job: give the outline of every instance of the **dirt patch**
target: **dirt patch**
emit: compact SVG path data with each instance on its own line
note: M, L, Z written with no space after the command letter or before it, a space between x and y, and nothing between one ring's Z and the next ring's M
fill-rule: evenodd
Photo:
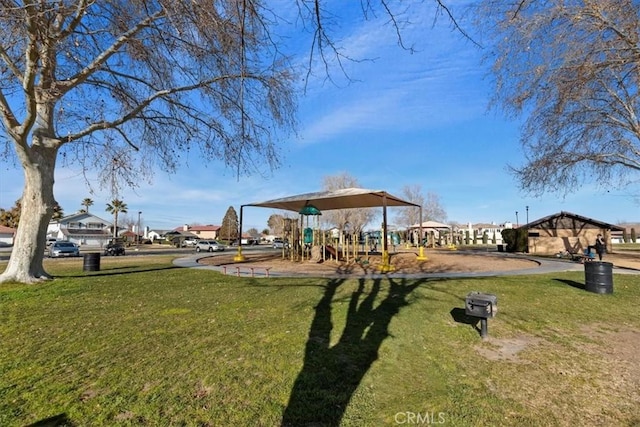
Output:
M408 250L391 254L389 263L392 272L408 274L423 273L474 272L504 271L534 268L539 265L534 261L518 257L513 257L488 253L474 253L440 250L425 250L425 260L419 259L417 251ZM271 267L271 272L282 273L291 272L296 273L321 274L363 274L380 272L382 267L382 258L380 254L361 254L341 257L340 261L329 259L319 262L313 262L308 260L294 261L283 257L282 253L277 251L266 253L245 253L246 260L241 263L234 262L233 258L236 254L220 254L201 259L200 263L220 266L224 265L264 267Z
M598 325L586 325L573 337L550 339L524 335L513 338L498 339L490 337L474 348L480 356L500 364L501 375L487 379L487 387L491 392L515 401L522 405L532 409L541 416L548 417L546 424L562 426L587 425L619 425L616 420L628 419L630 415L633 420L629 425L635 425L640 419L640 414L635 416L640 405L640 331L626 328L615 329Z
M477 346L476 351L485 358L496 361L499 360L504 360L512 362L532 363L519 357L519 353L526 349L539 343L540 339L530 336L523 335L518 337L501 339L489 337L482 346Z
M607 262L611 262L616 267L635 269L640 270L640 255L637 251L633 252L628 252L616 251L616 252L603 255L603 261Z

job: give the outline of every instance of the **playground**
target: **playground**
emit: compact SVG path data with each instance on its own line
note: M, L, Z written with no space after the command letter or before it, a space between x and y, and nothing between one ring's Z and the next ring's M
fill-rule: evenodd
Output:
M403 248L391 254L389 263L392 273L408 274L427 273L469 273L518 270L533 268L539 266L536 262L522 257L499 255L493 253L465 251L452 251L445 249L428 249L423 254L425 259L418 259L419 251L415 248L407 249ZM350 274L357 275L380 272L383 265L382 255L378 253L363 253L353 254L349 257L340 255L338 259L333 258L317 261L311 259L292 261L277 250L255 253L246 252L244 261L240 263L234 260L234 254L220 254L198 260L202 264L220 266L232 266L245 265L255 267L270 268L270 272L284 274L289 273L321 276L327 274Z
M297 213L299 218L285 218L282 229L283 249L253 254L243 253L241 244L235 255L223 255L199 260L200 263L221 266L226 275L228 267L240 275L242 266L253 276L257 268L263 270L266 277L271 273L315 275L351 274L356 275L382 273L416 274L475 273L525 270L537 268L541 264L524 256L486 251L457 251L455 238L448 233L436 236L423 230L422 219L415 235L406 236L387 228L387 207L401 207L415 209L419 212L419 219L423 218L421 206L394 196L384 191L354 188L303 194L240 206L240 231L242 227L243 211L245 207L256 207L280 209ZM373 208L382 206L382 221L380 230L363 233L323 229L320 218L324 210Z

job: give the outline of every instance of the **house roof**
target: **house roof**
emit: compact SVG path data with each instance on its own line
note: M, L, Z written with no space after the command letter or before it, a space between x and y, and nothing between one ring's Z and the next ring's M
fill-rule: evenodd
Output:
M193 226L188 226L188 231L216 231L220 230L221 226L217 225L195 225ZM174 231L184 231L184 226L180 226L175 228Z
M551 228L560 229L571 229L580 228L577 224L589 224L601 228L608 229L614 231L623 231L625 227L622 227L575 214L570 212L562 211L561 212L544 217L521 226L523 228L533 228L546 225Z
M111 222L105 220L97 216L92 213L82 212L78 212L73 214L65 216L56 220L50 221L53 223L66 223L74 221L78 221L84 218L94 218L100 222L106 225L111 225Z
M2 225L0 225L0 234L14 234L16 231L16 229Z
M435 221L426 221L421 224L417 223L408 227L411 229L416 228L420 228L422 225L422 228L443 229L450 229L451 227L449 225Z
M359 188L347 188L337 190L308 193L260 202L251 203L244 206L266 207L299 212L307 205L312 205L322 212L326 210L391 206L413 206L418 207L421 205L406 201L390 194L382 190L374 190Z
M167 233L166 231L165 236L170 237L189 237L196 238L200 237L195 234L188 231L178 230L173 230L168 232Z

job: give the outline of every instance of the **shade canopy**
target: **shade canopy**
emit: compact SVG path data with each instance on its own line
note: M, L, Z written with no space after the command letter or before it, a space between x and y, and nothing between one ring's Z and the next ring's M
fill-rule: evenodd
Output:
M451 227L452 226L446 224L435 221L426 221L424 222L415 224L409 227L411 229L424 228L441 230L450 229Z
M277 199L261 202L251 203L245 206L265 207L300 212L306 206L311 204L320 211L355 208L382 207L388 207L411 206L419 207L421 205L406 201L381 190L374 190L359 188L346 188L337 190L308 193Z

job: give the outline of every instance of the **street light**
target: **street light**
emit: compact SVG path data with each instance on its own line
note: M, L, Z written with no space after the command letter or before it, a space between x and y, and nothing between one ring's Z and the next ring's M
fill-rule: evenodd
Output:
M141 211L138 211L138 217L137 230L136 234L137 238L137 244L140 244L140 217L142 213Z
M528 214L529 210L529 206L527 204L526 209L526 221L528 225L529 222L529 218Z
M518 211L515 211L516 219L516 227L520 226L519 225L518 218Z

